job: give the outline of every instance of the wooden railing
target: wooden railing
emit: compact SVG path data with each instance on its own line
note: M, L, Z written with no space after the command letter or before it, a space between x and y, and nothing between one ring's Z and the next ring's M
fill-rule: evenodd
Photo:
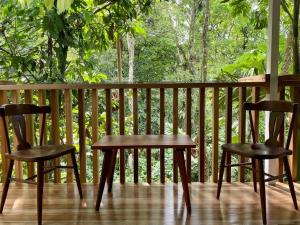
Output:
M94 183L98 183L100 163L100 152L90 150L90 145L105 134L111 134L115 133L124 134L128 133L139 134L143 132L151 135L155 129L156 133L163 134L170 132L166 126L166 115L173 115L171 133L185 132L197 142L197 149L187 149L186 156L188 180L191 181L192 167L192 153L196 151L198 160L197 164L198 180L203 183L208 180L206 171L212 171L210 177L213 182L217 182L220 146L223 142L232 142L233 127L238 136L238 141L245 142L247 138L246 116L241 104L246 101L256 101L265 96L268 88L268 82L264 81L254 82L245 82L179 83L166 82L162 83L114 83L92 84L48 84L0 85L0 104L11 103L33 103L41 105L50 104L52 110L51 119L48 123L47 137L50 142L56 144L63 142L76 145L79 155L80 178L83 183L87 182L87 162L92 162L92 179ZM21 178L34 173L34 165L30 164L26 167L20 163L15 163L15 177ZM165 149L159 149L160 182L165 183L166 169ZM121 151L119 155L119 161L120 183L126 182L126 163L125 151ZM146 168L147 174L146 179L147 183L152 183L152 149L146 149ZM133 179L135 183L139 182L139 157L137 149L133 149ZM66 172L66 180L62 179L60 171L56 171L53 176L55 182L73 182L72 171ZM29 126L27 133L29 142L34 143L33 119L29 118L27 122ZM178 183L178 173L176 167L176 161L173 161L173 181ZM244 181L245 170L238 170L239 181ZM6 151L5 143L1 137L2 159ZM6 161L2 160L2 175L6 173L7 165ZM129 125L125 119L129 108L132 115ZM231 171L229 168L226 172L226 180L231 182ZM145 109L146 117L141 119L140 109ZM255 120L255 126L258 131L258 114ZM211 161L207 157L207 152L212 152ZM145 130L141 131L141 124L145 124ZM224 118L225 119L224 128L220 126ZM70 157L65 162L71 164ZM211 139L207 147L207 139ZM57 159L54 164L61 163ZM209 110L213 114L206 114ZM228 157L228 164L232 158ZM223 106L226 111L220 110ZM226 138L220 141L221 136ZM99 121L105 118L105 122ZM102 126L106 126L103 132ZM245 160L241 157L239 161Z

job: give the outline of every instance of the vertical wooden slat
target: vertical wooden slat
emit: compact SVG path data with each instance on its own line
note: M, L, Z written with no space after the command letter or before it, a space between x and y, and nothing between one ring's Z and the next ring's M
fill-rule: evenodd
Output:
M284 125L283 123L283 128L279 135L279 142L281 146L284 146L284 133L285 127L284 129ZM283 174L284 170L283 172L283 159L281 158L279 158L278 173L279 174ZM283 86L282 89L280 91L280 100L285 100L285 89ZM283 182L283 178L281 178L280 177L279 182Z
M122 135L126 134L125 133L125 108L124 93L124 89L119 89L119 133ZM120 183L123 184L125 183L125 154L124 149L121 149L120 152Z
M105 89L106 105L106 133L107 135L111 135L112 133L112 116L111 95L111 90L109 89Z
M31 115L26 115L26 133L27 137L26 138L29 144L34 145L33 136L33 116ZM25 90L25 103L31 104L32 102L32 90ZM34 165L34 163L30 162L26 165L28 165L28 176L33 176L35 172Z
M259 143L259 135L260 137L259 130L259 112L257 111L252 111L251 114L252 114L254 130L255 132L255 138ZM252 90L252 102L254 103L259 101L260 92L260 88L258 87L253 87ZM258 168L258 162L256 162L256 168ZM258 179L260 178L255 178Z
M173 88L173 134L178 134L178 88ZM176 158L175 153L175 151L173 151L173 181L174 183L178 183L178 167Z
M92 89L92 142L94 143L98 141L98 90L96 89ZM94 184L98 184L99 170L99 156L98 152L100 152L96 149L94 149L93 152L93 180Z
M7 168L8 166L7 161L5 155L7 152L8 146L7 148L7 143L5 138L4 131L3 127L2 120L0 120L1 140L1 150L2 168L2 177L1 181L3 182L7 173ZM7 102L7 91L0 90L0 105L8 103Z
M148 88L146 90L146 132L147 134L151 134L151 90L152 89ZM147 183L151 183L152 178L151 157L151 149L149 148L147 148Z
M82 183L86 183L86 152L85 141L86 137L85 124L85 109L84 105L85 101L84 96L84 90L82 89L78 89L78 113L79 135L79 152L80 172L80 179Z
M257 111L253 111L252 114L253 118L254 128L256 135L256 140L260 141L259 140L259 112ZM254 103L259 101L260 91L260 87L253 87L252 90L252 102Z
M50 95L51 116L51 131L52 143L55 144L60 144L60 139L59 141L60 136L59 123L59 107L58 90L51 90ZM56 183L60 183L61 181L60 171L61 170L58 169L54 170L54 182ZM60 159L58 158L54 160L54 163L57 167L60 163Z
M15 161L14 166L15 164L15 174L16 178L21 179L23 179L23 163L20 161ZM12 93L12 99L13 103L19 103L19 101L20 91L18 90L14 90ZM16 137L14 133L13 140L14 149L18 148L17 147L18 142Z
M40 106L45 105L46 105L45 90L38 90L38 103ZM44 133L43 140L42 139L42 143L44 146L47 142L47 126L45 123ZM41 113L39 116L39 132L41 135L42 127L43 116ZM45 174L44 177L45 182L48 182L48 174ZM49 164L47 163L49 162L45 162L45 165ZM45 122L46 124L47 120L45 120Z
M72 117L73 119L72 110L72 90L70 89L66 89L64 92L65 111L66 129L66 143L72 145L73 145L73 128ZM72 183L73 181L73 171L70 169L68 169L67 172L67 183ZM72 166L72 161L71 156L69 153L67 156L67 164L68 166Z
M190 136L191 137L192 130L191 119L192 102L191 98L192 94L192 92L191 88L187 88L186 93L186 134ZM191 148L187 148L186 157L187 164L186 162L187 170L187 179L190 184L191 180Z
M213 143L213 166L213 182L217 182L218 180L218 158L219 140L219 88L214 88L213 91L213 107L212 105L213 111L213 121L212 119L213 125L213 139L212 137Z
M289 161L292 160L291 163L290 168L291 166L291 172L293 181L299 181L300 179L300 155L299 151L300 141L300 109L299 105L300 101L300 88L298 87L291 87L292 99L293 102L298 103L296 119L295 118L295 123L293 131L292 141L291 145L292 144L293 153L291 157L290 156Z
M226 122L225 135L226 143L231 143L232 137L232 87L228 87L226 90ZM226 172L226 180L227 182L231 182L231 167L227 167ZM232 154L228 153L227 154L226 164L231 164L231 155Z
M205 182L205 88L200 88L199 93L199 181L203 183Z
M160 134L164 134L165 130L165 90L164 88L160 88ZM165 183L165 151L162 147L160 150L160 179L161 183Z
M92 89L92 142L94 143L98 141L98 90L96 89ZM93 182L94 184L98 184L99 170L99 156L98 152L100 152L96 149L94 149L93 152Z
M246 113L244 109L243 105L246 100L246 87L240 87L239 90L239 142L241 143L245 143L246 135ZM239 180L240 182L244 182L245 170L243 166L242 166L240 167L239 168ZM241 156L239 156L239 163L243 163L245 161L245 157Z
M138 94L137 89L133 89L133 132L136 136L138 133ZM138 149L134 149L134 183L138 183Z

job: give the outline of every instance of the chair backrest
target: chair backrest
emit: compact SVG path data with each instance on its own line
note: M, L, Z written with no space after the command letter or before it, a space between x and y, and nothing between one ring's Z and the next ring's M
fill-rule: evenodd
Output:
M295 122L295 118L297 110L297 104L292 102L284 101L262 101L255 103L244 103L244 109L249 111L249 115L251 128L252 137L254 143L257 143L254 125L253 120L253 116L251 111L270 111L269 124L269 137L264 144L274 146L280 146L278 139L280 133L285 131L284 130L285 114L290 113L292 114L289 126L288 135L285 147L287 150L289 147L294 126Z
M44 133L46 116L47 113L50 113L51 110L49 106L37 106L33 104L7 104L1 106L0 111L0 116L1 116L4 128L5 139L6 139L8 149L8 153L11 153L11 149L10 144L9 135L6 118L7 116L12 123L12 127L18 141L17 150L25 150L30 148L32 146L28 142L26 138L27 137L26 130L26 120L25 115L36 114L42 114L42 122L40 138L39 144L42 145Z

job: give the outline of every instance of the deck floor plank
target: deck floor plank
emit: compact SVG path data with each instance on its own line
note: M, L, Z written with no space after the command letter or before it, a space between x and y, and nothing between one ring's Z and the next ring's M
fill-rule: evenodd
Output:
M64 225L71 224L82 225L86 224L125 225L138 225L149 224L157 225L161 224L190 225L232 225L236 224L247 225L257 225L262 223L260 207L259 194L253 192L251 184L234 183L230 184L224 184L221 194L220 202L215 199L216 189L216 184L207 184L193 183L190 187L191 194L192 212L190 216L187 215L182 191L181 184L161 184L141 184L137 185L131 184L119 185L121 184L114 184L113 193L108 195L105 191L99 212L94 211L94 206L98 187L91 184L83 184L84 200L80 201L77 191L76 186L72 184L47 184L44 191L43 220L43 225ZM12 184L9 190L5 207L2 215L0 215L0 224L7 225L29 225L36 224L36 193L34 185L20 184ZM286 185L280 184L276 186L267 186L267 217L270 224L288 225L293 224L300 224L300 212L294 210L291 198ZM300 198L300 185L296 185L298 202Z

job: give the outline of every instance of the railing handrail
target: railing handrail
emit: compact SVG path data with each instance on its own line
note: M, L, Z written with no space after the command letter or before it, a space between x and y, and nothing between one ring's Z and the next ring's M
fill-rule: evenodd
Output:
M92 83L94 84L82 83L54 84L26 84L4 85L0 85L0 90L53 90L76 89L123 89L146 88L205 88L211 88L218 87L222 88L227 87L266 87L268 83L266 82L223 82L167 82L135 83L124 82L118 83Z

